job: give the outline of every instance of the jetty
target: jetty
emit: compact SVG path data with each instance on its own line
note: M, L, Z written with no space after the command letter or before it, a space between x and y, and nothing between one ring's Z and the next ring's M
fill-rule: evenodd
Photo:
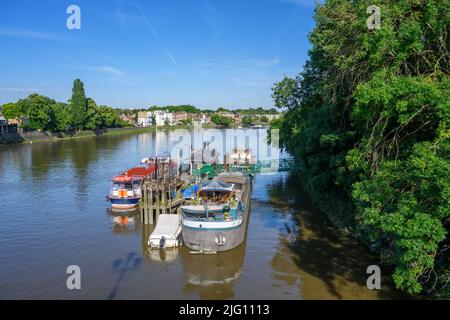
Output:
M226 251L236 247L243 242L247 229L247 224L251 206L250 197L252 190L253 178L256 173L279 171L284 171L295 166L295 161L291 158L286 158L269 161L257 161L249 150L235 150L230 158L224 157L223 165L213 161L203 161L196 163L192 160L188 168L172 160L169 152L163 155L143 159L141 162L146 164L152 169L150 174L146 175L141 185L141 192L142 196L140 200L141 222L144 226L153 225L155 226L147 242L151 249L175 248L183 243L195 253L202 253Z
M153 224L158 222L158 217L162 214L170 214L177 213L178 208L183 204L184 200L182 193L182 189L184 182L179 176L178 165L172 161L170 154L164 154L166 155L143 159L148 163L154 166L155 169L152 174L146 177L142 184L141 215L141 222L144 224Z

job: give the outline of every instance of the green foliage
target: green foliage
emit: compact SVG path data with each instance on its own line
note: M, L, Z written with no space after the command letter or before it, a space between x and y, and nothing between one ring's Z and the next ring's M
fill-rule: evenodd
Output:
M184 119L180 121L180 124L185 125L192 125L192 119L190 118L186 119Z
M99 124L97 128L111 128L115 127L122 126L122 123L118 117L118 116L113 108L105 106L100 106L98 107L99 119Z
M19 100L17 104L21 114L26 118L25 127L30 129L41 130L50 130L52 125L50 117L50 112L52 107L56 102L50 98L36 94L31 94L28 98Z
M99 128L103 123L102 119L102 115L99 108L96 104L94 100L90 98L87 99L87 104L85 116L84 129L91 130L93 130Z
M201 112L201 110L194 106L190 105L180 105L176 106L154 106L149 108L148 111L166 110L169 112L173 112L171 113L178 112L197 113Z
M17 119L21 117L22 115L20 111L20 109L17 103L7 103L3 105L2 106L2 110L3 116L7 119Z
M234 121L233 119L229 117L223 116L216 114L215 114L211 116L211 121L215 124L221 126L229 127L230 126L234 123Z
M69 101L69 105L72 111L72 124L76 129L83 130L86 119L87 101L85 94L84 85L80 79L76 79L73 84L72 95L71 99Z
M84 90L82 82L77 79L74 83L73 94L67 105L63 103L56 102L50 98L36 94L32 94L28 98L19 100L17 103L11 103L3 105L3 112L7 118L18 118L23 120L23 127L30 129L53 132L71 132L75 129L82 129L93 130L103 128L123 127L129 125L119 117L119 111L106 106L97 106L94 100L90 98L84 98Z
M260 119L261 122L264 123L269 123L269 118L266 116L262 116Z
M450 175L450 114L449 47L450 3L444 0L378 1L382 14L381 29L368 31L366 8L373 3L366 1L329 0L316 8L316 26L310 37L312 48L303 72L294 79L285 78L273 86L273 96L276 106L288 110L283 118L272 122L273 127L280 129L280 145L293 154L302 166L302 179L314 202L331 217L335 224L352 229L357 236L380 254L381 260L395 267L393 278L398 288L413 293L428 293L448 298L450 273L449 257Z
M277 114L279 113L277 109L276 108L266 109L265 109L261 107L257 107L259 108L255 108L237 109L231 111L234 113L245 115L260 114Z
M62 103L56 103L51 106L49 112L50 124L48 130L54 132L64 132L69 130L71 123L71 114L69 109L66 104Z
M242 119L242 123L244 127L248 127L252 125L253 121L253 119L252 118L248 116L244 116Z

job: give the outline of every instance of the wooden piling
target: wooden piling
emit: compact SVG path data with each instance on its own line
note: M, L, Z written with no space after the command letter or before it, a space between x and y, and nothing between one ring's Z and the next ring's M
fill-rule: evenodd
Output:
M184 199L182 195L182 188L184 184L184 180L180 179L178 175L172 176L172 170L170 167L170 162L161 162L157 160L155 164L156 169L155 173L150 176L146 177L142 185L141 217L141 221L144 225L157 223L159 215L168 213L170 214L179 212L179 207L184 203ZM175 196L171 196L173 192Z
M154 220L153 219L153 214L154 207L153 202L153 187L150 183L149 187L150 185L149 191L147 191L150 196L149 203L149 209L151 213L150 214L151 218L149 222L151 224L153 224Z

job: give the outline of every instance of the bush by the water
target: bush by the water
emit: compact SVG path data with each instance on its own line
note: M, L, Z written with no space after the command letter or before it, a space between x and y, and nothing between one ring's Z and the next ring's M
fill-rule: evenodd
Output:
M312 46L305 68L295 79L285 78L273 86L273 96L277 106L287 108L286 116L273 125L280 129L281 144L301 162L303 182L316 204L339 224L352 230L354 234L380 255L380 262L394 266L393 278L397 287L411 293L422 293L449 298L450 262L449 254L450 180L450 82L449 78L450 14L450 2L445 0L376 1L381 10L381 29L369 29L366 23L369 16L366 10L373 1L330 0L317 7L315 13L316 27L310 35Z

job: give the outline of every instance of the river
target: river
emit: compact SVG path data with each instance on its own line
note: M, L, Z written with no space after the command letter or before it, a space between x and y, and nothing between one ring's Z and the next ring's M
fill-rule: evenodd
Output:
M312 206L294 174L283 172L255 177L252 199L252 207L246 242L236 249L215 255L193 255L184 247L174 250L149 252L146 242L153 226L142 226L138 215L120 219L110 213L105 197L112 176L136 164L139 160L164 148L165 139L160 139L161 132L89 138L0 147L0 299L264 299L389 299L400 297L385 274L382 278L382 290L369 290L366 285L366 267L377 263L377 258L347 236L334 229L323 214ZM70 265L78 265L81 270L81 290L68 290L66 268Z

